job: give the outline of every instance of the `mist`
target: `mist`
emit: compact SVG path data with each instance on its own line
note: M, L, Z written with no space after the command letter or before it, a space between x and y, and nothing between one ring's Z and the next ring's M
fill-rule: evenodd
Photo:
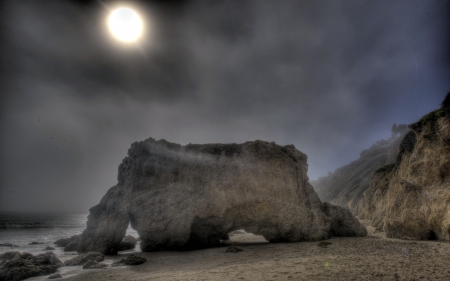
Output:
M308 156L310 179L314 179L358 158L360 152L376 141L388 137L392 123L411 123L438 106L450 87L450 4L446 1L174 1L151 1L130 3L146 20L144 39L131 47L118 44L106 30L105 21L108 11L120 1L20 1L4 0L1 4L0 80L2 84L0 126L0 211L32 211L87 212L117 180L117 169L132 143L151 137L185 145L189 143L239 143L252 140L274 141L281 145L293 144Z

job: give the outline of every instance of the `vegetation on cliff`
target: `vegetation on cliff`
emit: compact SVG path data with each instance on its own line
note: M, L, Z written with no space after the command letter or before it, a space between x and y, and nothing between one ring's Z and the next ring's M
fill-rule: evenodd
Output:
M444 241L450 241L450 94L449 92L439 108L425 115L418 121L408 126L411 130L400 139L390 145L391 156L396 151L396 156L391 158L386 164L365 175L361 182L366 182L370 178L369 189L367 184L355 186L349 185L340 185L339 181L333 181L332 176L336 177L336 172L330 175L317 184L318 181L314 182L319 189L319 196L328 195L323 191L337 189L329 199L324 201L338 202L343 194L349 194L349 190L357 189L364 191L358 199L358 204L351 204L354 198L348 201L347 206L355 214L361 218L371 220L371 224L378 229L385 231L387 237L409 239L436 239ZM351 167L356 161L336 171L341 171L340 179L349 177L352 172ZM326 179L329 186L320 186ZM354 169L362 169L362 166L355 165ZM359 159L361 165L367 162Z
M360 158L343 167L338 168L335 172L311 182L322 201L329 202L347 208L357 215L361 207L361 201L364 193L371 187L372 176L376 170L387 164L394 164L398 151L398 147L401 140L408 130L407 125L403 124L393 124L391 128L391 137L387 139L383 139L376 142L369 148L360 153Z

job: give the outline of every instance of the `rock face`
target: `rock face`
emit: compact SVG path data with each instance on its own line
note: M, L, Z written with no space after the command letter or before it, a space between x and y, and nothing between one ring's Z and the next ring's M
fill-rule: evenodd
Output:
M329 202L335 205L342 206L348 209L354 214L359 216L363 208L363 202L366 195L370 190L372 180L372 176L376 170L385 165L391 164L395 163L400 149L400 143L407 132L404 132L387 140L380 141L373 145L368 149L360 153L360 158L342 167L338 168L335 172L311 182L322 201Z
M360 218L371 220L374 227L385 232L387 237L405 239L437 240L450 241L450 92L439 109L429 113L416 122L408 126L411 130L388 147L386 163L363 177L363 181L355 182L354 171L365 170L366 161L354 162L347 166L339 169L333 174L314 182L321 198L340 205L344 205ZM369 178L370 186L366 187ZM365 190L362 194L357 190Z
M79 245L79 240L81 235L74 235L73 237L60 239L54 242L55 245L59 247L64 247L64 251L77 251L77 249Z
M263 236L270 242L290 242L322 240L332 236L344 234L349 236L366 235L366 229L339 207L333 208L323 205L308 181L307 172L307 156L292 145L283 146L261 141L248 142L241 144L212 144L183 146L162 140L157 141L150 139L132 144L127 156L119 167L118 184L110 189L98 204L90 209L87 226L81 237L78 252L96 251L106 254L117 254L129 223L140 234L142 251L194 249L219 245L221 237L227 237L229 232L240 229Z
M405 136L401 144L395 164L387 165L376 171L372 178L371 192L366 197L362 215L365 219L372 219L372 225L385 231L387 237L411 239L436 239L450 242L450 107L444 102L441 108L426 115L416 123L409 125L412 132ZM450 101L450 92L445 100Z
M47 275L56 272L58 268L63 266L63 264L54 253L50 252L34 256L29 253L9 252L0 255L0 280L8 281L9 280L22 280L29 277Z

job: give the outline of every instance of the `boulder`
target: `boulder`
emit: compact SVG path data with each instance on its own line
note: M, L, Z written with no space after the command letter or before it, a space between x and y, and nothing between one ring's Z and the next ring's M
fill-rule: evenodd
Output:
M357 218L354 217L349 210L325 202L323 205L325 213L331 220L331 226L330 231L332 236L339 237L365 236L367 235L367 229L364 227L362 228L360 223Z
M47 246L47 247L42 250L45 251L50 251L55 250L55 248L50 246Z
M46 244L43 242L32 242L27 245L37 245Z
M119 261L112 264L112 266L132 265L139 265L147 261L147 259L145 258L134 255L131 255L127 257L122 259Z
M131 250L134 249L137 243L136 237L135 239L132 235L128 235L120 242L119 247L119 251Z
M49 252L42 254L34 256L28 253L8 252L1 255L1 259L7 259L0 267L0 280L5 281L14 280L12 281L22 280L26 278L37 276L47 275L56 272L58 268L63 266L63 264L53 252Z
M175 250L188 250L220 245L220 238L237 229L263 236L270 242L291 242L324 240L334 235L365 236L365 227L348 218L346 212L338 212L339 207L335 207L332 212L326 213L327 205L323 205L313 188L308 182L307 169L307 155L299 151L292 145L282 146L262 141L253 141L240 144L221 144L189 145L183 146L162 140L149 139L132 144L127 156L119 167L118 184L111 188L101 200L99 204L91 208L86 229L81 236L78 252L82 253L92 251L108 254L117 254L129 223L140 234L142 251ZM346 217L340 222L352 224L342 227L339 232L332 229L333 222L337 219L336 215Z
M108 265L104 263L100 263L96 261L92 260L88 260L83 266L82 268L85 269L99 269L108 267Z
M50 279L56 279L63 278L63 276L61 274L57 273L51 275L47 278Z
M7 252L0 254L0 265L4 264L6 261L11 260L15 258L28 259L26 258L34 256L30 253L25 252L21 253L18 251L11 251Z
M64 264L66 266L76 266L83 265L88 262L92 261L99 262L103 261L105 258L103 254L96 252L88 252L88 253L80 255L69 260L66 260Z

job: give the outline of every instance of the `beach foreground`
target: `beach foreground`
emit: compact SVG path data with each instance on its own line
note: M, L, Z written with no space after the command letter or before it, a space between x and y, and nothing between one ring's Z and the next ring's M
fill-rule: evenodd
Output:
M211 280L394 280L450 280L450 244L433 241L409 241L384 238L384 233L375 233L374 229L369 226L369 221L362 221L368 228L369 236L352 238L335 238L325 241L333 243L324 248L318 247L319 242L283 243L267 243L261 237L250 234L236 234L231 237L232 243L244 251L233 253L226 253L227 246L202 250L181 252L160 252L138 253L136 254L147 258L148 262L138 266L131 267L110 268L98 270L84 270L81 274L63 279L68 280ZM118 260L125 255L120 255L114 258Z

